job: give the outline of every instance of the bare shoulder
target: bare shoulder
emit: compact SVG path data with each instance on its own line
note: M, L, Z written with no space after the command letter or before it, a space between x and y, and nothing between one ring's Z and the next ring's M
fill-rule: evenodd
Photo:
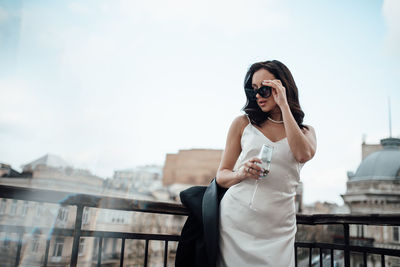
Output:
M242 133L244 129L249 123L248 117L245 115L239 115L241 116L237 116L233 121L231 127L231 129L236 131Z
M249 121L247 116L245 115L242 115L238 116L234 119L233 124L244 125L250 124L249 123Z

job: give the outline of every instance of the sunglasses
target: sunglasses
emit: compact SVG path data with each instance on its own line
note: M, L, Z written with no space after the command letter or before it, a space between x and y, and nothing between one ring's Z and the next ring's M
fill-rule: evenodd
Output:
M258 93L261 97L266 98L270 97L272 93L272 87L268 86L263 86L258 89L249 88L245 88L246 93L251 100L256 100L256 96Z

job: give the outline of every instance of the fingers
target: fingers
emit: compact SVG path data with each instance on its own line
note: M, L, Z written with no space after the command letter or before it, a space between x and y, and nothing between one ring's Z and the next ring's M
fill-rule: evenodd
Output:
M244 164L244 169L246 178L249 178L258 179L263 170L257 163L262 163L260 159L258 158L252 158Z
M276 79L274 80L263 80L262 83L270 83L274 84L278 86L281 86L282 84L282 82L280 80Z
M257 163L261 163L261 160L260 160L256 158L257 159L251 160L250 160L247 162L245 164L246 167L251 169L257 171L261 172L262 170L262 168L258 165L257 164Z
M278 105L287 102L286 95L286 90L284 86L282 84L280 80L274 79L276 80L266 80L262 81L262 85L270 86L272 89L272 95L276 103L277 101Z
M254 179L258 179L260 176L260 172L250 167L246 167L245 165L244 170L244 179L250 179L248 178Z
M285 89L282 84L280 80L264 80L263 82L262 80L262 85L266 85L271 87L275 89L276 90L281 90L283 93L285 90Z
M254 157L250 159L249 162L252 163L256 163L256 162L261 164L262 163L261 159L258 158L258 157Z

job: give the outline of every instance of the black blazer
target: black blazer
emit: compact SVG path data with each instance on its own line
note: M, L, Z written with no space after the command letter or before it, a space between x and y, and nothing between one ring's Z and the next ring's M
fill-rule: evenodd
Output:
M214 178L208 186L194 186L185 190L180 193L181 202L189 210L189 215L182 229L180 240L178 244L175 262L175 267L215 267L218 256L219 248L219 203L227 189L219 186Z

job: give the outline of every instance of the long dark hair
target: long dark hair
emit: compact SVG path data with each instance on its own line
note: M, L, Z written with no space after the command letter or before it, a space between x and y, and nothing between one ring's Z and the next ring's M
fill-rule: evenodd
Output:
M251 65L246 74L244 82L244 89L252 89L252 78L255 72L263 68L273 74L275 78L280 80L282 84L286 89L286 95L289 106L292 113L297 123L301 129L307 127L302 124L304 116L305 115L300 106L299 101L298 94L298 90L292 75L289 69L281 62L276 60L271 60L273 61L258 62ZM264 122L265 122L270 114L270 112L263 112L255 100L246 93L247 100L243 110L248 116L251 122L259 126Z

